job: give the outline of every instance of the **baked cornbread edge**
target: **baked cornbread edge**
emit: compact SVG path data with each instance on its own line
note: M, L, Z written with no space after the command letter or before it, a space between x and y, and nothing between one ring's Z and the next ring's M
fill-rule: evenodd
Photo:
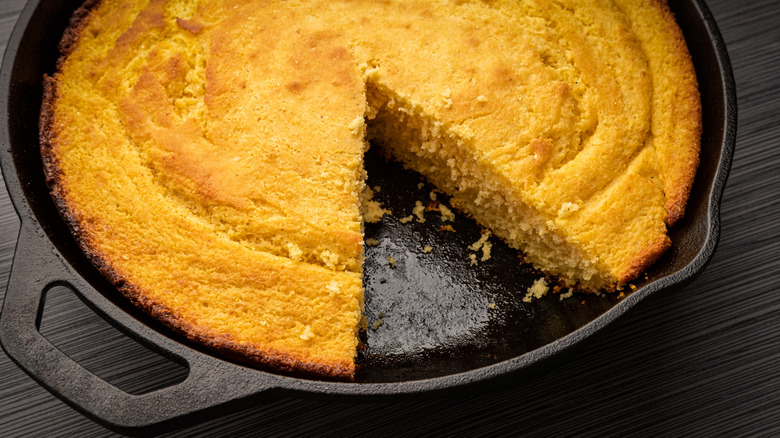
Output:
M667 222L670 227L683 218L685 210L696 175L700 160L702 128L702 113L701 100L696 73L692 61L685 65L688 77L693 81L693 87L688 87L685 99L685 108L681 108L692 122L695 129L690 135L690 143L693 147L683 169L683 175L675 191L666 189L667 202L666 207L669 216ZM675 52L686 59L691 60L690 53L681 30L675 18L668 5L668 0L655 0L665 19L665 23L670 34L674 36L674 48Z
M56 65L57 72L52 76L44 75L42 104L39 122L39 139L45 179L56 207L83 253L96 269L110 282L135 306L173 331L225 358L265 370L297 377L342 381L353 381L356 368L354 361L350 363L318 363L301 361L294 356L272 348L261 348L239 344L226 335L200 329L197 325L188 323L178 317L169 308L150 299L143 289L129 282L107 262L105 255L98 250L87 230L81 227L82 221L78 213L68 202L67 188L63 183L62 173L56 153L56 143L57 133L54 115L57 98L57 78L64 61L71 53L84 29L88 24L94 10L101 5L102 0L87 0L74 13L59 45L60 56Z
M694 128L679 135L686 140L680 140L689 146L683 155L674 157L678 162L673 165L674 180L664 178L664 192L666 199L665 207L667 211L667 225L671 227L684 217L685 210L696 175L700 160L702 125L702 113L700 93L697 75L693 65L692 58L681 29L673 13L670 8L667 0L653 0L642 6L657 10L660 14L666 27L666 35L670 37L667 47L666 57L681 60L689 60L684 63L676 62L676 68L680 69L683 74L682 82L675 84L680 95L676 95L676 105L672 110L679 119L683 119L686 123L675 126L679 130L681 125ZM614 0L616 5L625 13L623 0ZM646 267L653 263L654 259L644 266ZM664 169L658 169L666 176ZM639 266L641 261L636 261Z
M660 259L672 245L668 230L684 217L686 207L690 196L700 160L702 125L702 108L697 76L688 47L677 21L668 4L668 0L652 0L643 6L656 9L662 16L668 41L666 56L677 59L675 67L683 72L683 79L675 85L680 94L675 96L675 106L671 109L685 122L676 126L693 127L690 131L680 133L678 140L689 147L683 149L682 156L678 155L674 157L678 162L672 164L673 169L659 169L664 178L664 189L667 231L666 239L659 239L631 260L628 268L620 273L617 288L611 288L611 292L636 279ZM619 0L615 0L615 4L625 13L625 4ZM671 170L673 179L664 171ZM654 104L653 112L657 111ZM632 28L637 24L632 22Z

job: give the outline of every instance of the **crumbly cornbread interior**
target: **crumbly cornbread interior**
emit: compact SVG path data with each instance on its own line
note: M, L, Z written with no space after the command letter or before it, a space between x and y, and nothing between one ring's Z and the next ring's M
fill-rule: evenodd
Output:
M104 0L80 11L65 37L58 72L48 80L41 123L43 154L53 194L87 253L129 298L170 326L223 353L279 371L322 377L348 378L353 374L361 312L363 153L370 140L450 195L454 204L524 254L527 260L565 284L588 290L610 289L635 278L668 248L667 226L681 218L698 160L700 113L695 75L681 35L664 3L640 0L492 1L402 0L372 1Z

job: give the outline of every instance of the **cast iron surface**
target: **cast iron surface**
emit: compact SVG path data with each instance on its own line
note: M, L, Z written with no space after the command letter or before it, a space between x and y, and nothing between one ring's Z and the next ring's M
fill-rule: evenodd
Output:
M462 382L479 381L485 378L500 375L513 370L524 368L528 364L533 362L541 357L546 357L544 354L549 355L564 347L571 345L575 341L588 335L600 327L606 322L611 321L618 314L626 310L640 299L646 296L655 289L651 286L643 289L638 293L630 297L626 301L616 308L618 312L612 311L607 315L613 315L609 318L603 318L596 323L588 327L573 337L569 338L567 342L560 342L553 348L547 348L542 355L535 356L533 355L527 355L519 359L506 361L487 369L483 369L466 374L466 377L459 375L455 378L445 379L443 384L442 379L418 381L419 382L405 382L401 384L387 385L358 385L358 387L367 389L362 389L358 391L352 390L346 391L333 388L355 388L355 385L343 385L339 384L335 386L331 384L317 384L309 382L303 383L306 387L306 389L315 392L340 393L347 393L351 394L355 393L378 391L374 388L381 387L394 389L390 390L379 390L380 394L384 392L393 393L413 392L422 390L433 389L443 386L455 384ZM25 221L26 217L22 211L23 226L22 235L17 253L17 259L23 259L26 255L32 263L34 270L29 272L22 271L21 274L17 273L16 266L12 277L12 283L16 277L23 278L27 275L27 282L33 284L23 284L23 286L30 286L30 289L37 291L32 294L40 293L48 281L47 274L54 274L53 277L57 277L57 273L61 275L61 271L48 273L46 269L42 269L36 262L43 262L66 265L67 263L63 263L58 255L54 252L50 246L45 245L46 239L41 233L30 229ZM699 239L703 236L704 241L710 242L710 246L705 245L699 246L700 242L682 240L686 243L681 247L690 249L694 247L694 251L687 251L688 257L686 260L686 255L684 251L680 253L670 255L671 259L675 262L679 260L683 260L683 264L695 260L700 251L704 251L705 257L714 248L711 246L714 242L712 234L707 234L713 232L717 235L717 222L705 222L705 227L706 232L703 234L699 233ZM117 308L121 309L121 303L108 304L104 306L100 303L91 302L88 296L88 301L94 306L106 312L110 319L114 317L120 320L126 317L127 313L132 311L132 309L118 310L117 312ZM366 377L367 380L373 379L380 380L406 380L408 376L404 373L399 378L398 374L392 375L397 369L403 369L405 364L397 364L373 376ZM76 278L77 279L65 278L70 282L80 290L83 285L88 289L97 282L97 289L103 287L99 285L100 279L91 278L81 270L78 272L85 277L86 281ZM699 194L704 193L702 197L707 200L714 186L716 195L719 187L722 187L722 181L714 185L707 183L703 186L697 180L697 188L693 189ZM31 205L35 205L35 202L41 202L45 204L45 197L40 197L41 193L45 195L45 191L43 192L35 191L39 189L32 189L25 187L25 193L27 193ZM403 251L398 253L403 256L411 258L410 255L417 256L420 249L420 242L413 240ZM481 300L477 304L482 304L489 303L491 299L495 301L499 310L505 310L505 305L509 305L512 303L504 303L495 295L495 291L491 292L488 290L485 298L489 301ZM246 384L252 389L247 393L250 395L260 392L268 386L274 385L259 385L254 381L260 373L252 372L255 379L249 379L253 381ZM30 186L35 184L32 179L23 181L18 187L12 187L12 184L9 184L9 188L17 201L17 207L18 205L19 194L22 190L22 185L26 185ZM718 102L716 98L716 102L709 102L709 105L705 105L705 114L709 119L710 126L713 125L712 113L708 116L706 111L709 109L717 113L718 108L723 108L723 102ZM464 244L467 245L473 242L479 235L475 228L470 236L468 233L458 233ZM199 363L197 358L204 356L198 354L190 356L186 355L180 359L188 361L193 370L198 370ZM50 223L42 220L43 226L52 228L46 230L47 234L51 236L59 235L59 231L55 229L57 228L56 221L49 220ZM70 262L74 257L78 259L78 254L68 254L67 244L58 244L56 248L64 254L64 259ZM384 329L391 327L393 312L383 312L390 317L384 318L389 321L378 327L375 333L378 337ZM714 206L704 202L701 206L701 211L705 211L705 217L709 214L718 213ZM170 341L166 341L167 338L158 339L163 343L157 343L157 348L165 351L170 345ZM699 47L698 55L700 63L704 62L706 66L707 52ZM156 332L148 329L148 333L142 330L140 334L136 331L136 335L143 337L154 337ZM430 335L440 339L445 338L453 333L449 331L445 330L443 332ZM485 362L478 362L482 359L472 357L476 355L469 351L467 355L469 361L474 361L479 365L483 365ZM55 217L50 215L51 211L40 210L35 213L40 217L48 218ZM296 383L286 383L279 386L288 388L299 389L303 388ZM431 354L419 355L418 356L422 356L422 364L430 363L431 356L436 356ZM29 88L34 89L35 85L33 83L27 84L22 83L21 85L15 84L25 91ZM415 194L420 199L425 199L428 194L427 189ZM651 279L660 278L666 274L664 271L651 274ZM242 382L241 373L230 376L232 381ZM232 400L240 400L243 393L239 390L238 392L234 392ZM441 367L433 372L433 374L440 373L446 374L452 371L446 369L442 372ZM386 304L379 303L379 307L374 308L375 316L381 311L381 306ZM476 365L470 364L461 365L457 364L454 366L468 368ZM701 264L695 265L688 271L694 271L701 267ZM718 120L716 116L713 123L717 126L719 122L722 124L724 120ZM474 308L479 312L485 310L481 305ZM410 208L408 204L399 206L400 212L404 208ZM65 369L67 370L59 375L74 375L69 373L70 369ZM416 356L407 350L404 352L406 356ZM36 303L29 304L35 309L33 313L37 312ZM84 385L81 383L70 385L77 388ZM420 377L430 377L430 373L423 376L411 376L411 378ZM9 179L9 171L4 169L6 178ZM188 379L185 383L191 384L196 381ZM23 63L31 61L27 56L22 62ZM688 217L690 218L696 216L690 211ZM33 169L31 173L35 173L34 164L29 167ZM53 260L46 261L46 257L53 257ZM392 281L387 280L384 284L392 284ZM715 160L714 168L717 168L718 161ZM687 278L691 272L687 272L684 277ZM416 180L412 188L416 190ZM702 222L697 221L693 221L694 224L699 224ZM477 315L476 321L483 319ZM213 401L219 401L218 397L214 397ZM287 382L293 379L280 379ZM432 234L431 238L436 237L438 234ZM672 278L671 282L681 279ZM197 376L197 371L190 374ZM409 231L405 229L414 227L405 227L404 232ZM4 156L4 167L7 161ZM403 270L397 270L392 273L397 273ZM239 385L244 389L247 385ZM385 342L384 344L379 343L379 345L389 345ZM34 125L34 122L26 124L28 125ZM455 327L455 330L460 330L460 327ZM571 324L576 328L577 323ZM49 359L46 359L47 366L49 363ZM382 191L388 193L387 188ZM470 330L463 330L468 334ZM233 372L233 368L229 368L230 372ZM171 349L176 349L175 344ZM24 132L24 129L20 129L20 132ZM7 298L6 304L7 306L9 301ZM377 262L382 260L378 257ZM115 309L112 314L111 308ZM103 389L99 387L98 390L102 391ZM398 249L396 248L389 248L392 250ZM434 217L428 220L437 219ZM28 328L31 323L28 321ZM17 267L22 263L17 263ZM369 332L370 337L373 332ZM121 326L122 322L117 323ZM707 130L707 124L704 129ZM472 271L463 271L467 273ZM652 283L657 285L661 283ZM668 286L669 282L664 285ZM456 227L460 230L460 226ZM457 258L457 254L453 257ZM35 300L34 296L31 300ZM251 386L254 382L255 386ZM701 68L701 65L696 66ZM715 214L714 218L718 217ZM462 345L457 348L462 348ZM208 378L205 382L208 383ZM99 386L99 383L94 383ZM116 396L121 398L121 395ZM31 214L28 218L33 216ZM710 86L716 86L716 84ZM709 91L713 91L711 88Z

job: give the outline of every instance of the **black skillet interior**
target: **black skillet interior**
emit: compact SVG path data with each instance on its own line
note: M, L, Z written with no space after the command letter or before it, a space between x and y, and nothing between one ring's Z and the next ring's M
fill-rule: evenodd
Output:
M671 2L691 50L702 90L704 121L701 164L684 220L670 232L675 246L637 285L636 291L626 289L624 299L615 294L596 296L576 295L563 301L555 294L527 303L522 300L527 288L541 275L518 261L518 253L493 237L491 259L482 261L482 253L468 248L480 238L480 227L460 213L453 222L442 222L438 211L425 212L426 221L402 223L398 219L411 215L416 200L430 205L433 187L396 164L385 162L375 146L365 155L369 186L380 186L375 198L394 213L377 224L367 224L365 237L378 240L378 246L367 246L365 279L367 328L365 336L366 349L359 353L358 382L402 382L445 376L482 368L524 355L562 338L595 321L608 322L626 310L631 293L642 296L668 287L679 287L700 271L713 251L718 235L718 207L733 148L734 110L726 105L734 100L730 68L710 15L695 1ZM81 4L81 0L47 0L38 6L19 48L6 54L6 62L15 62L7 96L10 151L18 178L6 181L15 203L26 202L31 213L21 220L37 222L44 231L40 238L50 239L76 271L108 300L137 320L175 340L200 350L134 308L98 273L80 251L50 199L43 175L39 151L37 121L40 107L42 74L54 72L58 44L72 11ZM469 254L477 255L477 265L472 265ZM450 223L455 232L440 229ZM438 200L446 203L446 196L438 193Z

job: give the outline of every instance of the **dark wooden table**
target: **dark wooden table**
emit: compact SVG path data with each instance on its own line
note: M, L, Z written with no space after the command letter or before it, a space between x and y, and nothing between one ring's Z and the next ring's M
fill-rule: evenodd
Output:
M341 435L410 434L447 435L458 432L474 435L675 435L720 436L753 435L780 436L780 91L780 3L775 0L707 0L728 46L737 83L739 119L736 153L722 204L722 235L718 249L705 272L687 288L658 294L643 302L576 353L566 364L554 367L533 378L520 379L502 389L455 397L439 397L400 402L359 402L278 397L177 432L170 435ZM123 337L68 293L56 293L47 301L41 329L59 347L94 372L127 391L143 391L181 376L182 371ZM106 436L112 433L78 413L38 385L0 352L0 436ZM19 223L4 188L0 190L0 285L6 285ZM25 0L0 0L0 50L4 48Z

